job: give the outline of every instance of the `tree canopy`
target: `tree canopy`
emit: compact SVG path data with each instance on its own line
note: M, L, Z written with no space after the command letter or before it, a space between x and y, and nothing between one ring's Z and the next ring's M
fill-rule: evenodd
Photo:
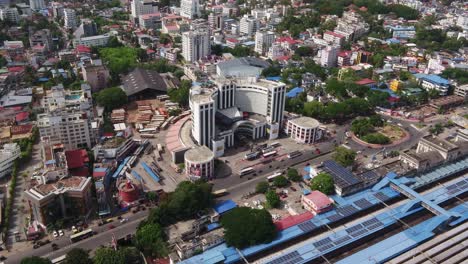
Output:
M276 237L276 228L272 220L271 214L266 210L253 209L249 207L237 207L225 214L221 219L221 223L225 230L225 239L228 245L238 248L242 248L253 245L270 242Z
M38 256L35 256L31 257L24 258L21 260L21 264L51 264L51 261L49 259L45 258L37 257Z
M312 178L311 184L310 186L312 190L317 190L325 194L332 194L334 191L334 182L333 178L330 174L326 173L319 173L319 174Z
M269 208L277 208L279 207L281 202L280 198L277 193L273 190L268 190L265 195L266 199L266 203Z
M146 255L150 255L154 257L162 257L167 256L168 252L165 241L166 241L166 236L163 229L159 224L153 223L149 223L144 225L138 229L135 238L135 245Z
M111 74L116 75L129 72L128 71L136 65L138 56L138 50L134 48L128 47L116 47L110 48L101 48L99 51L100 56L109 68L111 72Z
M257 184L255 189L256 193L266 193L270 187L269 183L265 181L262 181L258 183Z
M284 176L281 175L276 177L273 180L273 185L277 187L282 187L287 186L289 182L288 181Z
M290 181L298 182L302 180L302 178L298 171L296 170L298 169L293 168L289 168L287 171L287 176Z
M113 87L111 88L107 88L103 90L102 90L97 94L96 99L97 103L102 106L108 111L112 111L114 109L119 108L123 106L127 103L127 96L126 94L121 88L117 87Z
M176 89L171 89L167 92L169 96L171 101L179 103L182 107L187 107L189 102L189 95L191 86L191 82L187 80L182 80L180 86Z
M85 250L80 248L74 248L67 252L66 257L64 263L67 264L93 264L93 262L89 255L88 251Z
M340 146L335 149L335 154L334 152L333 158L336 162L345 167L347 167L353 165L355 161L356 156L356 152L352 150L350 150L344 147Z
M116 251L111 248L98 248L95 253L93 260L93 264L125 264L129 263L140 264L144 263L139 252L136 248L132 247L123 247L125 248L120 248Z

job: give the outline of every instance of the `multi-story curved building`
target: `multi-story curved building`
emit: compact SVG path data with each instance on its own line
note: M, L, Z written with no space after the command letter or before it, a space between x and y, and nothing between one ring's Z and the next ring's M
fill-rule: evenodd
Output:
M234 135L236 134L254 139L265 137L272 139L277 138L281 124L283 120L283 113L285 105L285 95L286 89L284 83L251 77L249 78L228 78L218 79L202 86L196 86L191 89L190 100L190 106L192 113L192 135L197 144L209 147L217 157L222 156L225 148L230 147L234 145Z

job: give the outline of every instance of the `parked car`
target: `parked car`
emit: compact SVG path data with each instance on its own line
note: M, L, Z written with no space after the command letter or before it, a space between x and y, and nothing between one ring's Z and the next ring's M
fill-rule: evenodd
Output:
M128 218L123 218L119 221L122 223L128 222Z
M289 188L293 191L297 191L298 190L294 187L292 186Z
M73 233L75 234L79 231L78 230L75 226L71 226L73 227L71 228Z
M108 227L109 231L110 229L114 229L116 227L113 225L109 225Z
M59 230L59 232L58 230L59 236L64 236L64 234L63 230Z
M106 223L110 223L114 221L113 220L112 218L109 218L105 220Z
M56 232L54 229L53 233L52 233L54 238L57 238L58 236L57 230Z
M34 244L33 247L33 249L36 249L40 247L40 245L38 244Z
M56 244L54 242L51 246L53 251L60 249L58 248L60 247Z

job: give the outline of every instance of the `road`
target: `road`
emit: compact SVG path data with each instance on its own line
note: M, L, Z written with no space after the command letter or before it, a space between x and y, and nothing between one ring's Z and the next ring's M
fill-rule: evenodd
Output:
M37 256L46 257L50 259L54 259L67 253L72 248L77 247L93 251L101 245L109 245L112 239L112 234L114 234L117 239L127 236L129 234L134 234L140 222L147 217L149 210L145 210L128 216L128 222L124 223L119 223L118 220L114 220L114 222L101 226L92 227L93 231L97 232L97 234L89 238L73 244L69 241L69 236L64 236L57 239L51 239L51 244L48 244L36 249L32 249L32 242L29 249L19 253L14 253L10 255L4 254L8 259L4 263L10 264L20 263L22 258L33 256ZM58 245L59 249L55 251L52 251L51 246L52 242ZM110 225L116 226L112 229L108 229Z

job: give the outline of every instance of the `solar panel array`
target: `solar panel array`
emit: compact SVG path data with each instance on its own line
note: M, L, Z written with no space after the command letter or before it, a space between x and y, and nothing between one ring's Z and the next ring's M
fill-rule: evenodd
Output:
M351 239L352 238L348 235L344 236L340 238L335 240L334 243L337 245L344 243Z
M323 239L313 243L313 244L316 249L320 251L324 251L333 247L334 247L334 245L332 241L329 237L327 237Z
M374 195L377 199L381 201L385 201L389 199L389 197L383 193L379 192L375 193Z
M365 198L361 198L361 199L355 201L354 204L360 208L363 209L367 208L373 205L373 204L366 199Z
M359 184L361 181L354 176L352 172L332 160L328 160L323 162L323 166L324 170L331 174L333 177L335 184L339 186L341 188L345 188L354 185Z
M280 257L269 262L267 263L270 264L294 264L300 261L304 260L301 256L297 251L293 251L293 252L287 254Z
M359 210L354 207L355 206L349 205L345 205L347 206L340 207L336 209L337 212L345 217L349 216L359 211Z
M298 225L299 228L304 232L308 232L316 228L316 225L309 221L305 221L307 222L304 222Z
M338 214L334 214L332 215L327 217L327 219L331 222L335 222L340 220L344 217L342 215Z

